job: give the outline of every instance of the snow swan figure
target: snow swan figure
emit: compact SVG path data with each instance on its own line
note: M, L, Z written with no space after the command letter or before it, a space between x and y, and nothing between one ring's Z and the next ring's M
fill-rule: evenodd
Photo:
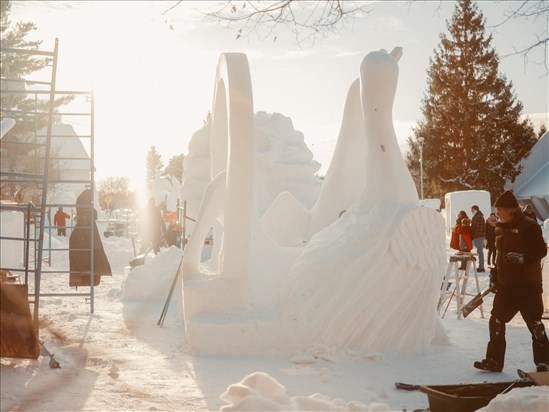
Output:
M441 277L446 263L445 250L444 221L436 211L420 206L416 188L399 150L392 120L392 107L398 79L398 61L402 54L402 48L395 48L390 54L383 50L369 53L363 60L360 71L360 83L356 82L351 86L346 107L350 107L362 117L366 153L361 166L365 176L359 196L339 219L313 236L307 246L290 271L287 291L289 302L285 315L299 332L295 337L297 347L309 347L319 344L334 348L349 348L362 351L379 349L415 352L426 350L434 340L444 339L436 310Z
M335 349L423 351L437 338L444 338L436 309L440 284L445 264L445 237L444 220L436 211L420 206L416 188L399 150L392 122L392 107L398 79L398 63L403 51L396 47L390 54L383 50L366 55L361 65L360 76L350 87L336 149L317 202L310 211L288 193L281 193L262 217L257 210L253 185L253 100L249 67L245 55L238 53L223 54L218 65L212 114L213 121L210 146L211 179L204 193L196 225L184 253L181 269L183 276L183 303L187 341L193 351L205 353L243 353L288 352L313 348L318 343ZM214 227L214 264L207 269L200 263L200 251L210 227ZM291 245L278 241L292 240ZM272 236L278 230L279 240Z

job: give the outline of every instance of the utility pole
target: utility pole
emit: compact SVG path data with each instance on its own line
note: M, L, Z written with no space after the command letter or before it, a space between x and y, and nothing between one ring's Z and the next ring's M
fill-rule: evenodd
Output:
M423 171L423 150L425 139L422 137L418 137L418 140L420 152L420 190L421 200L425 199L424 198Z

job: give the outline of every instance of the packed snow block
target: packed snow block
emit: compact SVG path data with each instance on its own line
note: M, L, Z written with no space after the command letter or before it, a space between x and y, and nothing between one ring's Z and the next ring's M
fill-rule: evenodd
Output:
M24 248L26 243L16 240L0 239L0 264L2 268L13 269L23 268ZM19 211L0 211L0 233L1 237L9 237L24 238L24 213Z
M450 233L455 224L456 219L459 211L463 210L469 215L471 214L470 210L473 205L478 205L485 218L487 218L491 212L491 201L490 192L483 190L466 190L462 191L450 192L445 195L446 225L446 232Z
M227 312L241 311L246 309L248 300L248 284L246 279L225 279L217 277L208 278L207 275L199 278L184 281L184 307L186 319L192 319L197 314L203 313L216 314L221 314Z

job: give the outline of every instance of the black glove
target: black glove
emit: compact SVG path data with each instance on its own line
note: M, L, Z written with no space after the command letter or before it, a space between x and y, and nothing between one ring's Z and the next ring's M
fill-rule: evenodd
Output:
M521 265L524 264L525 259L524 258L524 254L519 253L515 252L510 252L506 254L505 258L505 262L509 264Z
M496 292L498 287L497 276L497 271L495 267L490 271L489 280L489 284L490 288L492 288L494 293Z

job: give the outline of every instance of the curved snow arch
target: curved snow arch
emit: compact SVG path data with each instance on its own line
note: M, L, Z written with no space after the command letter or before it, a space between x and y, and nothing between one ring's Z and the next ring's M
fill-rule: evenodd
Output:
M225 203L223 218L223 234L219 274L226 278L247 278L249 256L251 244L253 185L253 97L250 72L247 57L242 53L225 53L220 56L217 69L212 115L211 152L211 178L226 170Z
M212 128L210 140L210 165L211 181L203 197L201 209L195 229L188 246L184 260L187 278L192 277L199 272L200 262L200 254L204 240L210 228L216 220L224 227L220 239L216 239L219 264L217 274L226 279L247 279L251 240L253 196L253 98L250 72L247 57L242 53L225 53L220 55L217 68L212 113Z

